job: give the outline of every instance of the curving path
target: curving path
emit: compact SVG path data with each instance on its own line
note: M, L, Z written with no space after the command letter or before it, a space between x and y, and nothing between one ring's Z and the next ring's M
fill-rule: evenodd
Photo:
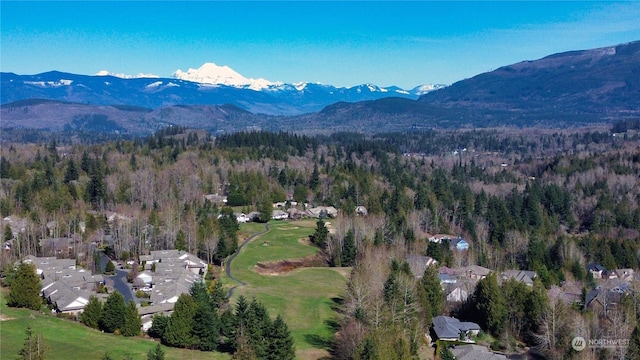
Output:
M261 232L257 233L249 237L240 244L237 249L233 254L229 256L225 263L225 271L228 278L233 280L239 284L229 289L227 294L227 298L230 298L232 296L235 289L240 286L245 286L246 284L245 282L240 280L233 277L231 273L231 265L232 261L239 253L244 246L251 241L260 236L263 235L269 231L269 223L265 223L265 229Z

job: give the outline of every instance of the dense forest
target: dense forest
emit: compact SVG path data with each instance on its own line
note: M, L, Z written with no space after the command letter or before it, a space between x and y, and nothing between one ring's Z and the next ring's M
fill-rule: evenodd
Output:
M636 292L623 296L619 306L603 314L562 302L560 294L570 288L583 295L598 285L585 266L595 262L609 269L638 269L640 228L640 147L635 123L629 122L609 128L558 130L517 129L413 132L370 135L342 133L312 137L288 133L249 132L216 136L179 127L168 128L146 138L86 141L54 134L24 132L12 140L36 139L32 142L12 141L4 135L0 163L0 215L24 219L23 229L3 228L3 241L12 243L12 260L28 255L55 256L40 240L49 237L78 237L83 244L111 236L116 257L127 258L145 254L152 250L181 248L217 264L237 248L236 225L230 205L249 211L266 211L271 203L289 200L338 208L341 214L333 221L334 231L327 235L320 220L312 241L319 234L327 238L321 244L329 266L353 266L346 294L339 309L340 323L332 347L335 358L380 359L416 357L433 316L445 313L478 322L494 340L494 348L509 351L526 344L549 358L632 358L640 348L604 349L578 354L572 349L570 339L578 334L598 337L615 326L618 338L638 337ZM481 280L463 304L444 304L435 269L428 268L420 279L413 276L405 259L408 254L428 255L449 268L476 264L498 272L511 269L536 271L538 278L532 288L513 282L502 282L494 275ZM450 234L468 239L470 246L466 252L453 251L447 243L438 244L427 241L431 234ZM227 205L205 200L207 193L228 196ZM68 255L91 267L92 257L82 258L77 251ZM367 207L368 216L356 216L356 206ZM110 213L120 214L125 221L108 221ZM238 339L238 334L228 334L229 339Z

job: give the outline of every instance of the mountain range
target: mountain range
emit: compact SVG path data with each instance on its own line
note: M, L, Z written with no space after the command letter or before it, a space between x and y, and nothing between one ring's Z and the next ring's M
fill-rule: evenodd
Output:
M349 131L376 132L448 127L537 126L566 127L597 123L603 124L640 117L640 41L601 48L567 52L505 66L418 96L419 87L408 92L395 88L382 88L366 85L346 89L316 84L284 84L244 78L229 68L208 64L198 69L175 72L173 78L147 78L125 79L113 76L91 76L52 72L36 75L1 74L2 126L95 131L145 134L167 125L178 125L217 131L235 131L247 129L281 130L304 132Z
M355 102L394 96L415 99L429 91L444 87L444 85L422 85L410 90L405 90L398 87L383 87L367 84L347 88L313 83L303 83L287 84L280 82L273 82L263 79L248 79L226 66L221 66L211 63L207 63L199 68L186 71L177 70L171 78L161 78L144 75L133 77L123 75L115 76L107 71L102 71L93 76L65 73L53 71L35 75L18 75L11 73L0 73L2 91L0 98L2 104L35 98L96 105L126 105L153 109L174 105L189 105L232 104L251 112L270 115L296 115L318 111L330 104L342 101Z

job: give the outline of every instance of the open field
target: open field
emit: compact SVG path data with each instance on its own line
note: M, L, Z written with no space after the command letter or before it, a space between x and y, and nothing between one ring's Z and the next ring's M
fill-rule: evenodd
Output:
M4 288L0 292L0 359L10 359L17 358L18 353L23 346L26 328L30 326L34 331L41 332L49 349L46 354L47 360L92 359L101 359L107 351L115 360L119 360L129 354L133 360L142 360L147 358L147 352L158 344L149 339L140 337L130 338L108 334L87 327L81 324L32 311L24 309L7 308L5 298L8 289ZM167 359L191 359L195 360L206 359L230 359L228 354L177 349L163 346Z
M302 358L312 358L327 354L316 350L326 349L326 342L334 334L331 324L335 317L332 307L336 305L335 298L342 297L346 284L345 270L325 267L301 268L279 275L259 275L254 268L257 263L290 259L296 259L318 253L319 249L307 245L299 240L307 237L315 230L315 221L302 221L270 222L270 231L247 244L232 263L232 273L234 277L247 283L247 285L237 288L231 301L235 301L240 294L250 299L254 296L265 305L273 317L280 313L289 326L296 343L297 355Z
M255 263L300 258L318 253L318 249L300 241L314 231L315 221L299 221L295 222L272 222L268 233L247 244L232 264L233 275L248 284L237 289L233 297L233 303L241 293L250 300L253 296L261 301L273 316L281 314L289 326L296 343L297 357L304 359L316 359L327 355L326 342L334 334L330 323L336 318L331 306L335 306L334 298L342 296L349 269L339 268L302 268L277 276L265 276L257 274L254 270ZM7 308L4 298L8 289L3 289L0 293L0 358L14 358L22 347L27 326L41 333L50 349L47 353L47 358L53 360L74 358L99 359L107 352L116 360L128 355L135 359L145 359L147 352L157 344L148 338L128 338L102 333L78 323L23 309ZM163 347L168 359L230 359L228 354L194 351ZM264 230L264 224L254 224L241 225L240 238L244 238ZM223 281L230 286L236 284L231 280L223 277Z

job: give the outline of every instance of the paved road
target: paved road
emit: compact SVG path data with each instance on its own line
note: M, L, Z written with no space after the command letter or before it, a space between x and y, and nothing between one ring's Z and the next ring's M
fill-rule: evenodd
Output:
M126 279L126 277L128 272L124 270L116 269L114 275L107 277L112 280L114 289L121 293L124 297L127 304L130 300L137 301L133 294ZM106 266L107 262L112 261L102 251L102 259L101 263L104 272L104 267Z
M265 224L265 229L261 232L253 235L248 238L240 244L240 245L234 253L228 257L225 263L225 268L226 276L231 279L238 283L238 284L229 289L227 294L227 298L230 298L233 294L234 291L237 287L246 285L246 283L233 277L231 273L231 265L232 261L239 253L244 246L251 241L256 238L268 232L269 230L269 223Z
M110 277L113 281L114 289L121 293L125 299L125 303L128 303L130 301L136 302L128 283L126 279L128 272L124 270L116 269L116 274Z

